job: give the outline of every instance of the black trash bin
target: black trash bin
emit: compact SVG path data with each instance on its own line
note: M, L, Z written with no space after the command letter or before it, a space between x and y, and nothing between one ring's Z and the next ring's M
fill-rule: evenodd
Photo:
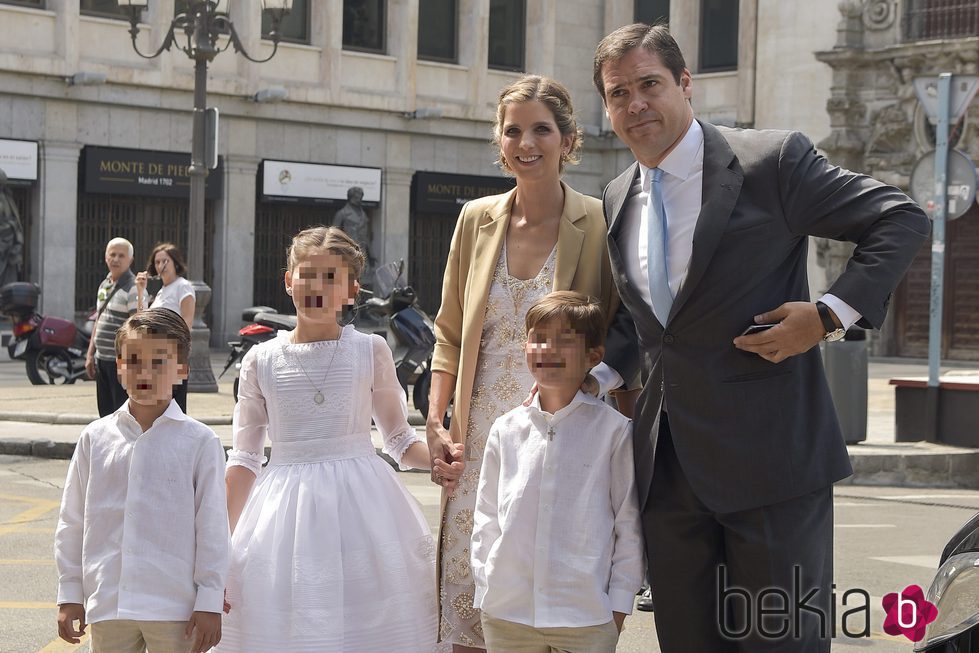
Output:
M868 346L865 330L852 327L847 333L845 339L835 342L824 342L821 346L825 371L831 394L846 443L855 444L866 440L867 432L868 388Z

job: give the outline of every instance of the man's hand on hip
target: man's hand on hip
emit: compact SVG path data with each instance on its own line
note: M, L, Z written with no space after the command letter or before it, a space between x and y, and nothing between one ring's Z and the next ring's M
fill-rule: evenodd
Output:
M792 356L804 353L820 342L826 332L814 303L806 302L788 302L774 310L755 316L755 324L777 323L771 328L758 333L736 337L733 342L737 348L747 352L754 353L773 363L779 363Z

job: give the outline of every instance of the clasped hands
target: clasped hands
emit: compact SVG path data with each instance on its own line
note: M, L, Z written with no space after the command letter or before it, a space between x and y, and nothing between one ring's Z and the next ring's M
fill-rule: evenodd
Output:
M754 320L756 324L776 323L773 327L762 332L734 337L733 344L740 350L756 354L773 363L779 363L792 356L806 352L821 341L826 331L821 321L815 304L810 302L788 302L771 311L755 316Z
M465 468L465 463L463 459L464 449L464 444L453 442L449 434L440 421L433 416L426 424L426 433L431 465L431 478L432 482L443 487L451 496Z

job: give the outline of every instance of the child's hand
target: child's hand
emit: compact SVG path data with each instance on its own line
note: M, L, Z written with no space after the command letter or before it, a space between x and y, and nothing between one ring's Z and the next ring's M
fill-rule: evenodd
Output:
M619 632L621 633L623 629L624 625L624 621L627 615L625 613L613 611L613 620Z
M449 494L453 492L458 483L458 481L465 469L465 462L463 461L464 445L460 443L454 443L449 446L449 455L452 457L447 461L439 458L434 461L433 474L439 484L446 489Z
M230 603L227 599L227 591L225 588L224 592L223 603L223 612L226 614L230 613L232 607Z
M87 625L85 622L85 609L82 604L72 603L67 603L59 606L58 620L58 633L60 638L70 643L75 644L79 643ZM77 630L74 624L77 620L79 623Z
M221 614L201 611L194 611L185 630L185 638L190 639L194 637L191 653L203 653L218 644L221 638Z

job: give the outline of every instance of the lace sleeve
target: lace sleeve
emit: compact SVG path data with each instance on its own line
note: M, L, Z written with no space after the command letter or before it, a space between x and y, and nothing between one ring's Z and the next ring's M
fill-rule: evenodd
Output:
M264 396L258 383L257 374L257 348L253 348L244 357L240 371L238 399L233 416L233 445L228 454L228 467L243 466L258 475L265 461L264 448L268 425L268 415Z
M383 338L374 334L372 338L373 360L372 408L373 419L383 438L383 451L397 461L401 470L411 469L401 463L405 452L413 443L422 441L414 429L407 421L407 406L405 394L398 380L391 352Z

